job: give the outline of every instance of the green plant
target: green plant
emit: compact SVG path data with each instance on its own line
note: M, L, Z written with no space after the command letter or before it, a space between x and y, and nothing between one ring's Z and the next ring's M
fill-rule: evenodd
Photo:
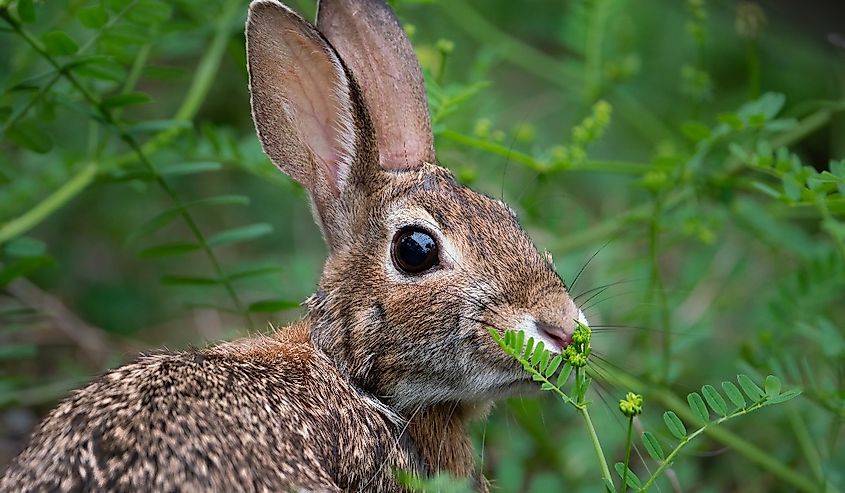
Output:
M664 453L659 441L651 432L642 432L642 443L647 452L660 466L643 482L629 466L634 417L643 413L643 396L629 392L619 404L619 409L628 420L626 436L624 462L617 462L614 467L622 481L618 491L625 492L630 487L638 491L647 491L655 482L673 463L683 448L709 428L717 426L729 420L758 410L769 405L785 402L801 394L801 390L793 389L782 392L780 380L770 374L766 379L763 391L748 375L741 374L736 377L742 392L732 382L726 381L721 385L733 406L731 410L722 395L711 385L703 385L701 394L694 392L688 395L689 408L702 425L690 433L674 411L666 411L663 416L664 423L670 432L679 442L668 454ZM567 404L572 405L581 415L594 446L594 450L602 472L602 478L608 491L616 491L597 432L590 418L586 396L592 379L582 370L587 364L590 351L590 329L579 322L573 337L573 344L567 347L562 354L553 355L541 341L535 344L533 337L525 341L524 331L505 331L504 336L494 329L490 329L490 334L503 350L518 361L534 380L540 383L542 390L552 392ZM571 391L565 389L575 368ZM717 417L711 421L709 407Z

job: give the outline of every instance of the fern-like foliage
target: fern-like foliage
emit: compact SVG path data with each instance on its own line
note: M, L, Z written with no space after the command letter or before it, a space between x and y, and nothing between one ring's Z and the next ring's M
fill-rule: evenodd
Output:
M642 436L642 444L652 459L661 464L644 483L630 468L625 476L630 487L637 491L647 491L662 474L670 467L681 451L685 447L694 439L709 429L732 419L754 412L767 406L785 402L801 395L801 389L782 390L782 384L777 377L770 375L766 378L762 388L745 374L738 374L737 379L738 386L729 380L721 383L722 390L727 399L712 385L704 385L699 392L688 393L689 414L695 418L699 427L693 431L688 431L684 423L674 411L667 411L662 415L667 431L679 441L666 455L655 434L645 431ZM618 462L615 467L621 478L624 472L624 465Z
M650 456L660 464L645 482L623 462L617 462L614 468L622 482L621 491L647 491L662 474L671 466L678 455L691 441L709 429L733 419L753 412L770 405L786 402L802 394L800 389L782 390L782 382L771 374L765 379L762 388L747 375L739 374L735 383L728 381L721 382L722 393L711 385L704 385L700 392L693 392L687 395L688 409L668 410L663 415L663 421L668 431L677 441L669 452L665 453L660 441L653 433L645 431L640 440ZM584 333L589 334L589 328L579 323L576 332L580 337L573 336L574 343L561 354L554 354L545 347L544 343L530 338L526 341L524 331L505 331L503 335L494 329L488 329L491 335L505 353L516 359L540 386L542 390L551 392L580 411L585 412L589 403L584 400L591 378L581 369L586 363L586 358L582 359L576 355L590 355L589 337L583 338ZM690 432L678 413L685 415L698 427ZM574 370L576 375L575 382L571 390L565 388ZM608 491L615 491L613 482L603 478ZM641 409L636 413L626 413L630 418L639 413ZM587 426L591 428L591 422L587 420Z

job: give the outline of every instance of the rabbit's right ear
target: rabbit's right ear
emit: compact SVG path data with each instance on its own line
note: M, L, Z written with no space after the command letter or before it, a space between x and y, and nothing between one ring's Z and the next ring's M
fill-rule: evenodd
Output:
M353 103L357 93L336 53L313 26L287 7L273 0L256 0L251 3L246 27L248 68L253 118L264 150L274 164L309 190L316 206L323 231L331 246L335 232L343 231L342 218L337 217L338 201L353 172L352 164L378 159L355 155L368 145L358 146L358 142L367 135L366 115L360 115L367 110Z

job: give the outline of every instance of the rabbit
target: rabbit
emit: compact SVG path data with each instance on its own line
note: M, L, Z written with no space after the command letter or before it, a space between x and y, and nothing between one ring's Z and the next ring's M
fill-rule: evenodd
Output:
M315 26L276 0L253 0L246 23L247 58L253 118L262 147L273 164L306 188L329 253L315 293L305 303L308 312L301 320L271 333L184 352L149 354L103 375L62 401L37 428L28 445L5 470L0 491L356 491L405 492L396 470L424 478L441 472L468 479L477 491L488 491L490 485L476 466L467 424L485 417L496 400L533 391L535 385L522 367L499 348L487 330L521 329L557 352L569 345L577 320L584 319L548 255L539 252L506 204L460 185L448 170L438 165L421 68L396 16L384 0L321 0Z

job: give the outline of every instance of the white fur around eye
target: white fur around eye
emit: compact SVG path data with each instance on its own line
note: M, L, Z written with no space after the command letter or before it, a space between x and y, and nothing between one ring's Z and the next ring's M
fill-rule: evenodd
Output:
M437 276L462 264L462 256L457 248L441 230L439 225L425 209L416 208L410 209L404 208L399 205L387 215L387 230L389 235L383 257L384 269L389 279L398 283L406 283L415 282L422 278L430 276ZM440 267L429 272L411 276L397 271L392 258L392 248L393 238L396 232L407 227L417 227L431 234L438 245Z

